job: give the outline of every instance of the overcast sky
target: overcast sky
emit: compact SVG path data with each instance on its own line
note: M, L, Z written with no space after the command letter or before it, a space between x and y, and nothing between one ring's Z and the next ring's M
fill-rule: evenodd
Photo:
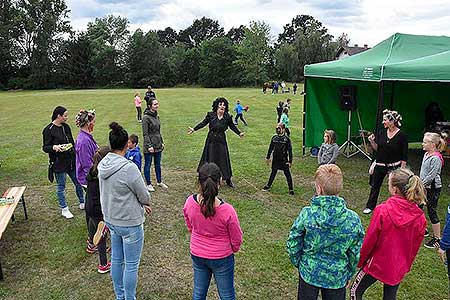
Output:
M71 23L75 30L86 30L87 23L108 14L119 15L127 18L130 22L130 32L140 27L143 31L164 29L169 26L178 31L191 25L194 20L205 16L218 21L225 30L242 25L248 25L250 21L264 21L270 24L272 37L275 40L285 24L290 23L295 16L301 14L311 15L323 23L336 38L343 32L347 33L351 40L351 44L367 44L371 47L397 32L414 34L435 35L445 35L450 36L450 1L446 0L313 0L282 0L278 1L264 0L208 0L134 0L130 1L116 0L66 0L67 6L71 10L70 17Z

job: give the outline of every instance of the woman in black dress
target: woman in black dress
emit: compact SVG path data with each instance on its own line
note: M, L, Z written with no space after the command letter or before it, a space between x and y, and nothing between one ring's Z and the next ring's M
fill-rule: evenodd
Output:
M207 113L204 120L198 124L193 128L189 126L188 134L191 134L209 124L209 130L203 151L197 170L205 163L214 163L219 166L222 174L222 177L226 182L229 187L234 187L234 186L231 180L232 174L231 163L226 138L225 131L229 128L242 138L245 134L239 130L233 122L232 117L228 112L229 106L227 99L220 97L213 101L212 107L212 111Z
M376 136L373 134L368 138L372 147L376 152L375 161L373 162L369 172L371 174L370 179L371 191L367 202L366 207L363 211L364 214L368 214L372 212L376 205L382 183L386 175L391 171L400 167L406 167L408 146L408 139L406 134L400 130L402 118L398 112L389 110L383 110L383 122L384 129L380 130L379 134Z

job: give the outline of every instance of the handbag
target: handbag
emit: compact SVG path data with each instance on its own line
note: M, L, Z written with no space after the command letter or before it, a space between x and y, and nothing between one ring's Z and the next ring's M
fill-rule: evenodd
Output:
M48 179L52 184L54 180L54 171L53 167L54 163L53 162L49 162L48 171Z

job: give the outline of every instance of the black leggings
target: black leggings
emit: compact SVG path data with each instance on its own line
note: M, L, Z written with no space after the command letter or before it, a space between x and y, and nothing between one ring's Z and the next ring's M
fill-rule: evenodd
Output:
M238 122L239 117L246 126L247 124L243 117L243 116L242 112L241 114L236 114L234 122L235 123L237 124Z
M292 177L291 175L289 166L286 165L285 167L278 169L280 168L272 168L272 172L271 172L269 180L267 186L271 186L276 176L278 170L283 170L285 177L286 177L289 189L289 190L293 190L293 184Z
M311 285L307 283L302 279L300 273L299 275L298 298L298 300L318 300L319 289L321 292L322 300L345 300L346 296L346 288L344 287L337 289L331 289L321 288Z
M393 167L388 167L380 166L376 165L374 169L374 173L370 176L369 183L371 187L369 198L366 204L366 207L372 210L376 207L379 194L380 190L381 187L384 179L389 172L400 167L400 165Z
M378 280L361 270L357 274L351 288L350 293L350 300L362 300L364 292L372 285ZM396 297L399 286L399 284L394 286L383 284L383 300L396 300Z
M426 189L427 195L427 209L428 215L432 224L436 224L440 222L436 209L437 209L438 201L440 195L441 189L442 188L428 188L430 189Z
M142 111L141 107L136 107L137 113L137 118L139 121L142 120Z

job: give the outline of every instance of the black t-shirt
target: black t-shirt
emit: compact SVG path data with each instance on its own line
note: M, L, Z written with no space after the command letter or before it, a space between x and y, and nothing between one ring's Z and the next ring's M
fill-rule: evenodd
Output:
M380 163L394 163L400 161L407 161L408 142L408 138L406 134L400 130L390 139L388 139L387 134L387 129L382 129L374 141L377 143L378 147L376 155L376 161Z

